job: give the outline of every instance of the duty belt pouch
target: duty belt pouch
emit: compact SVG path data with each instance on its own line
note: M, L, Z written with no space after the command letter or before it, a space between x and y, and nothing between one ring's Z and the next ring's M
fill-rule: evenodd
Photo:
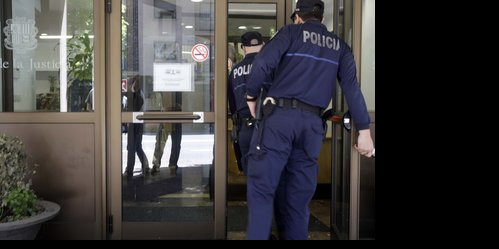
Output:
M266 101L268 102L264 104L263 108L263 119L262 119L258 129L257 146L257 157L260 159L262 155L262 150L261 152L262 147L263 133L265 120L270 116L272 115L275 110L276 106L273 102L274 101Z
M264 105L263 109L263 113L264 117L268 117L273 114L274 111L276 107L276 105L274 104L270 101Z

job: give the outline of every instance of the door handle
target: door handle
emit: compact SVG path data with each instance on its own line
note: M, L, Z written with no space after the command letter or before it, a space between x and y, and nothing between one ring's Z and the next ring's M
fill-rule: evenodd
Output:
M137 120L142 121L194 121L199 120L203 117L197 114L145 114L143 115L139 115L137 116Z

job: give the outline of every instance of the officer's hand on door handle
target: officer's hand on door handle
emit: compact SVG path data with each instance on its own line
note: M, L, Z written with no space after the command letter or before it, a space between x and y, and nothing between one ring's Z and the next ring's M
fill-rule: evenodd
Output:
M375 150L373 141L369 130L364 130L359 132L358 142L355 148L360 154L369 158L375 157ZM330 120L336 124L342 124L345 129L350 132L352 129L352 117L350 112L346 112L343 116L335 114L331 109L324 114L323 119Z
M375 152L374 144L371 135L370 130L361 130L360 132L359 130L359 135L357 144L355 145L355 149L362 155L367 157L370 158L374 156Z

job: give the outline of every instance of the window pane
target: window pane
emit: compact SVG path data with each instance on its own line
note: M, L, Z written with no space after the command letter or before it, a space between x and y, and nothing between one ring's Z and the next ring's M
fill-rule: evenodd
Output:
M124 112L214 112L214 107L215 17L214 0L194 1L164 0L122 0L122 83L122 96L121 101ZM123 164L122 171L124 176L122 184L123 202L123 223L160 222L213 222L213 199L214 125L210 124L191 124L147 123L145 124L122 124Z
M93 18L93 0L12 0L12 9L2 10L5 15L2 19L2 29L5 35L5 41L3 41L2 66L2 74L8 77L2 79L3 90L0 94L5 102L0 107L0 111L29 112L84 112L93 110L93 93L94 71L93 67L94 49Z
M122 78L123 104L133 92L140 92L144 99L144 104L140 109L129 106L123 111L168 112L176 111L189 112L214 112L214 77L215 33L214 0L196 1L161 0L147 1L141 0L137 1L123 0L122 11Z
M207 124L123 124L124 130L122 140L123 162L122 171L124 175L122 184L123 202L123 221L128 222L209 222L213 220L213 186L214 134L214 125Z

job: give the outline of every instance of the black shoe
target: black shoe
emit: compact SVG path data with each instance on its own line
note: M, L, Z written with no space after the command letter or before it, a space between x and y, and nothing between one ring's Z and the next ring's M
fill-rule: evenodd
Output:
M147 175L149 175L151 170L150 169L149 167L145 167L147 168L143 168L142 171L144 176Z

